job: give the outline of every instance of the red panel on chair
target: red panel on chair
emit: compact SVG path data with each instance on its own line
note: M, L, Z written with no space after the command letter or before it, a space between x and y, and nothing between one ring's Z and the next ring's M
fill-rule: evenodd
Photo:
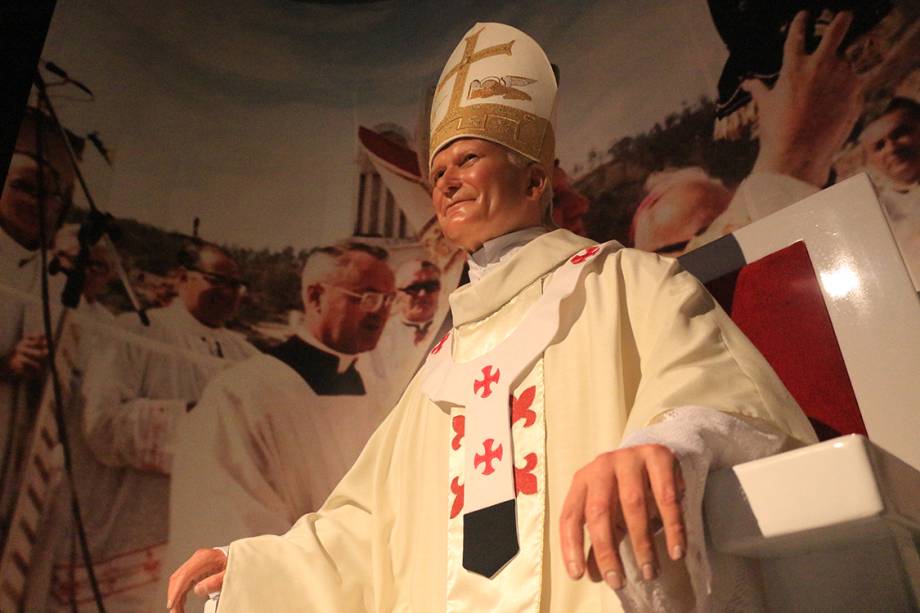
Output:
M798 242L745 266L738 272L730 306L731 317L763 354L806 414L815 424L821 439L830 438L838 434L860 433L865 435L866 431L830 318L805 244ZM717 286L725 277L710 283ZM724 295L725 287L718 288Z

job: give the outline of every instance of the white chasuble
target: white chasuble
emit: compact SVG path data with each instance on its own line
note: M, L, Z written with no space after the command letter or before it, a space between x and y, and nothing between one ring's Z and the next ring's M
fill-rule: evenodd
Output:
M603 582L568 579L560 547L559 515L574 474L599 454L616 449L626 435L645 429L661 415L678 407L694 405L765 421L778 430L804 442L813 436L807 421L770 368L695 279L671 260L625 248L595 259L570 298L561 301L559 331L536 362L508 387L524 417L512 424L513 467L535 475L537 494L516 495L520 552L492 578L498 590L481 590L484 577L471 577L459 565L457 538L462 511L450 519L455 498L449 486L466 462L465 451L453 450L454 421L463 411L434 404L423 390L420 371L350 470L318 511L304 516L284 536L262 536L232 542L218 611L225 613L260 611L291 612L336 612L535 611L555 613L578 611L621 612L619 596ZM475 283L456 289L450 298L454 321L454 360L463 363L493 349L509 336L543 293L562 263L593 243L560 229L533 239ZM536 464L528 470L530 453L536 454ZM662 576L681 570L662 567ZM524 408L533 385L533 401Z

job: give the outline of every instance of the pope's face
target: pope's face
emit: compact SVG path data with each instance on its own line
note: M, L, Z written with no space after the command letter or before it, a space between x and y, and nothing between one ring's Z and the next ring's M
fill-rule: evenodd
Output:
M860 137L869 165L891 179L903 185L909 185L920 181L920 121L908 111L899 109L885 115L868 125Z
M706 230L712 223L727 207L731 199L731 193L725 189L710 183L698 182L690 182L671 187L649 208L638 212L635 221L635 230L634 243L636 248L648 251L676 257L685 251L689 242L697 235Z
M522 168L510 162L507 149L489 141L471 138L456 140L438 152L432 160L430 177L433 187L432 198L435 212L444 235L453 242L469 252L476 251L485 241L513 231L540 224L541 216L538 193L534 197L531 183L532 173L530 168Z

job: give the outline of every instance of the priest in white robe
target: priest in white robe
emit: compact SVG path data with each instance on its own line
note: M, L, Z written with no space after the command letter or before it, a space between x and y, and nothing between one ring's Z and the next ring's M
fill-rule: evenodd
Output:
M385 401L390 407L398 400L409 381L418 369L431 345L446 312L446 301L441 301L442 291L441 270L437 265L427 259L415 258L401 264L395 271L397 294L394 310L377 347L370 355L375 372L388 383L388 394Z
M549 233L541 225L549 214L556 79L543 51L524 33L502 24L476 24L455 50L442 73L432 106L430 164L434 208L445 235L469 252L471 282L450 295L454 328L439 343L353 467L318 511L304 516L285 535L255 537L231 542L228 556L215 549L200 549L172 575L168 606L179 612L192 585L198 595L220 589L219 611L618 611L656 605L673 611L712 606L719 578L709 575L698 512L707 470L815 440L808 422L767 364L697 281L672 260L610 244L598 245L560 229ZM651 537L656 516L664 523L663 536Z
M913 280L915 288L920 289L920 103L912 99L895 97L883 113L863 130L860 139L867 166L877 190L878 196Z
M78 446L87 452L86 464L92 467L83 471L79 486L90 550L106 604L111 610L150 611L163 571L168 534L169 481L175 438L209 380L223 369L258 352L242 335L224 326L237 310L242 284L238 264L219 247L194 240L181 249L178 296L169 306L149 311L150 326L144 326L134 312L117 317L118 326L100 343L88 366L84 385L85 403ZM95 607L81 560L73 567L68 560L55 567L51 582L56 604L66 611L74 600L89 611Z
M47 359L47 343L42 319L41 296L41 238L43 225L46 242L50 243L59 217L70 199L73 189L74 175L65 144L48 117L33 108L28 108L22 121L0 197L0 459L0 543L5 540L6 526L19 485L24 449L32 423ZM58 304L63 285L59 276L49 278L49 299ZM42 219L39 203L39 196L44 196L45 215Z
M256 356L223 372L208 385L199 403L189 415L177 441L172 476L169 556L167 567L177 567L201 542L224 543L248 536L285 533L301 515L317 509L348 470L391 407L382 403L381 383L363 367L364 357L376 346L386 324L395 294L394 277L382 249L354 241L312 251L301 274L304 316L294 335L267 355Z
M101 241L90 248L86 263L82 293L78 306L71 312L67 322L68 327L59 342L57 351L70 359L64 384L64 414L70 449L71 463L81 498L85 504L92 491L107 500L105 489L93 489L98 482L97 472L107 473L110 469L98 463L88 449L80 429L84 410L82 388L84 373L91 360L111 338L110 332L116 318L98 299L115 276L112 254ZM57 482L46 497L50 504L43 521L38 524L25 590L24 609L28 611L71 611L67 596L61 593L61 584L74 582L69 576L73 556L79 551L71 506L71 492L66 479L61 475L59 480L52 476L51 483ZM58 231L54 240L52 265L62 271L72 270L80 249L78 237L79 225L67 224ZM51 577L56 566L64 576L57 579L53 595ZM63 472L62 467L52 467L51 475ZM59 442L56 453L63 457Z

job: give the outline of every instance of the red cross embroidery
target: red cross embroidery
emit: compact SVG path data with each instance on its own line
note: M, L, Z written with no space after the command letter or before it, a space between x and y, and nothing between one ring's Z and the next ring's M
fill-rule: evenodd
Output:
M530 407L535 397L535 386L531 386L522 392L519 397L512 396L512 425L520 419L524 419L524 427L530 427L535 422L536 414Z
M464 502L464 485L459 483L459 477L454 477L450 485L451 492L454 496L454 500L450 512L450 518L452 519L456 517L462 510Z
M451 445L452 449L456 450L460 449L462 439L464 435L465 427L465 417L462 415L458 415L452 418L452 427L455 434L452 440Z
M448 338L451 332L447 332L433 348L430 353L433 355L437 354L441 349L444 344Z
M500 372L499 368L492 371L492 366L489 365L482 368L483 379L474 381L473 389L474 393L480 395L481 398L486 398L492 394L492 384L499 382ZM479 393L481 389L483 393Z
M597 253L600 249L600 247L595 245L595 246L590 247L583 250L574 256L570 260L572 264L581 264L583 263Z
M492 474L495 471L491 463L495 460L501 460L503 456L503 448L500 443L497 448L493 449L494 439L490 438L483 441L483 454L474 454L474 468L485 463L485 467L481 472L485 476Z
M536 477L532 472L537 464L537 455L534 453L530 453L525 456L526 465L522 468L514 467L514 478L516 494L536 494L537 490L537 481Z

